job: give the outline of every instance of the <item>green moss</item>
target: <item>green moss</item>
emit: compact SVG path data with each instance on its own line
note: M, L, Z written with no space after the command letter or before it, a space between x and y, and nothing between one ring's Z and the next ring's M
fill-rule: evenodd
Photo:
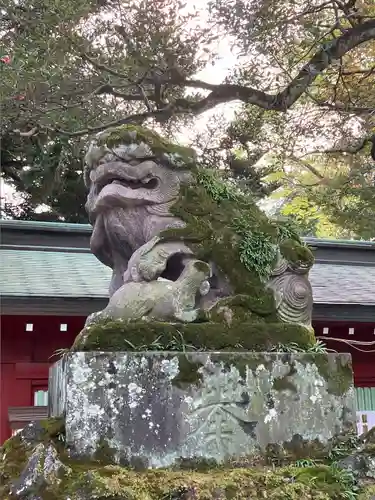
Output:
M20 437L17 435L6 441L0 449L0 456L5 456L5 458L0 461L0 498L6 498L5 494L6 490L6 485L12 480L19 477L25 465L27 458L27 451L25 446Z
M191 171L196 181L181 187L178 200L171 208L172 213L186 223L185 227L165 230L161 235L164 240L182 240L191 248L199 259L214 262L222 276L226 277L233 289L233 293L240 297L241 304L236 304L244 311L250 313L246 319L253 313L252 320L263 318L271 322L277 322L276 309L272 291L265 287L265 282L270 274L275 263L277 245L281 234L276 224L272 221L248 198L242 196L221 182L216 174L198 168ZM284 240L284 246L289 248L287 242L293 242L293 256L298 253L298 259L310 266L312 256L311 252L297 240Z
M280 251L283 257L290 262L295 263L300 263L302 262L312 266L314 262L314 257L312 253L308 247L302 244L294 239L289 238L281 241L280 246Z
M354 494L355 483L354 478L334 467L324 466L316 466L314 467L308 467L300 469L295 475L295 480L306 485L325 485L325 491L330 494L332 499L337 498L353 498ZM349 494L353 495L350 497Z
M375 496L375 486L373 483L371 486L371 484L363 487L362 491L360 492L358 496L358 500L373 500Z
M203 272L201 273L205 272L205 273L210 271L210 267L207 263L200 261L194 263L194 267L198 270L197 271Z
M65 432L65 423L63 418L49 418L40 422L41 427L45 430L45 438L53 440L64 440Z
M181 471L182 470L206 472L212 471L216 469L223 469L223 466L217 463L216 459L194 458L181 458L176 461L176 464L171 470Z
M149 146L154 156L164 164L173 167L189 168L195 164L196 158L195 151L191 148L180 146L170 142L156 133L156 132L141 126L127 124L119 127L108 129L100 135L97 141L98 146L106 146L109 148L114 148L119 145L124 144L138 144L143 142Z
M321 356L318 352L317 354L311 353L302 359L301 362L310 362L315 365L316 365L320 374L327 382L327 391L338 396L344 395L353 385L353 373L351 361L349 357L345 360L340 356L335 357Z
M283 450L269 449L269 461L273 467L247 461L246 457L237 462L229 462L219 466L214 460L196 459L180 460L173 469L164 469L137 471L132 468L105 464L106 460L111 460L111 449L104 441L101 448L106 453L99 460L87 461L79 461L69 458L66 453L59 453L59 458L70 471L61 477L61 481L50 485L37 486L33 494L41 496L45 500L66 500L66 498L76 498L77 494L83 498L112 498L118 500L164 500L168 498L182 499L194 495L195 500L213 500L219 498L226 500L248 500L250 491L252 500L270 498L274 500L299 499L342 500L350 498L355 486L351 475L332 466L311 464L307 467L284 466L274 467L280 463L301 456L306 456L306 444L296 437L294 446ZM6 455L0 464L0 498L10 500L9 489L10 484L19 477L34 447L42 436L46 437L49 431L42 434L33 441L23 442L19 435L14 437L5 444L1 450ZM373 489L367 486L361 493L359 499L368 500ZM56 437L55 422L46 424L46 429L52 429L52 435ZM316 455L317 450L309 449ZM278 453L279 460L274 459ZM326 449L323 458L327 457Z
M104 463L111 463L114 461L115 451L113 448L111 448L107 440L102 438L101 438L95 452L94 459L99 462Z
M214 322L221 323L225 323L229 326L237 322L246 322L254 320L258 322L272 321L277 321L273 313L270 312L274 310L274 298L272 292L269 290L262 296L253 297L248 295L236 295L220 299L207 313L207 318Z
M30 432L33 436L29 441L23 437L23 431L7 440L0 449L0 457L5 456L4 460L0 461L0 499L7 499L6 492L6 485L12 481L19 478L26 464L29 457L37 444L42 443L46 444L52 442L62 456L66 456L64 449L64 444L65 428L63 419L57 418L52 418L34 424L34 428Z
M179 372L172 381L172 385L182 388L186 387L186 385L198 384L202 379L202 374L198 371L203 365L200 363L190 360L185 356L179 356Z
M261 213L258 208L247 200L235 200L224 199L219 202L215 201L207 192L203 185L194 185L182 186L180 192L180 197L171 209L172 213L181 219L186 223L186 227L165 230L162 234L163 240L171 240L176 239L184 241L195 253L199 259L214 262L223 276L227 277L233 288L235 294L243 294L253 298L255 303L262 302L268 303L268 310L264 312L271 316L275 310L275 305L270 299L271 295L265 289L264 284L255 270L245 265L240 256L240 248L243 237L234 230L233 220L240 218L245 210L248 214L248 218L253 220L253 227L266 226L271 230L271 225L265 215Z
M239 350L260 351L267 351L280 342L287 344L295 341L301 348L313 345L314 339L313 333L297 324L249 322L240 322L231 326L206 323L175 324L159 322L139 322L129 323L121 321L108 321L90 326L81 332L77 337L72 347L72 351L88 351L92 350L113 351L146 350L158 339L157 350L168 349L175 339L180 337L184 340L181 344L181 350L192 348L203 351Z
M84 498L112 498L118 500L164 500L168 498L180 499L193 497L197 500L213 500L219 498L226 500L248 500L250 491L252 500L271 498L275 500L310 500L343 500L348 497L349 486L339 478L330 467L320 466L303 468L289 467L271 470L263 468L241 468L235 469L209 468L209 464L201 469L193 464L193 470L153 470L138 472L115 466L100 466L88 463L84 465L67 461L67 465L71 467L72 473L62 481L53 496L47 498L63 500L70 495L73 499L79 490Z
M289 380L288 376L285 376L281 378L276 378L273 383L273 389L277 391L283 391L288 390L295 393L297 392L297 389L295 385Z

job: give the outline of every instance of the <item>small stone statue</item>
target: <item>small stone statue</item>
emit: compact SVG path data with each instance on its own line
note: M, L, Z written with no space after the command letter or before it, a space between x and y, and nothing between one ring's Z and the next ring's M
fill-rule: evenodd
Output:
M102 132L92 142L86 156L85 180L89 190L86 207L94 228L91 239L91 249L98 259L113 270L109 303L105 310L88 318L87 325L102 318L122 319L126 321L149 321L192 322L205 317L212 322L209 311L218 309L223 301L232 321L241 320L235 305L246 303L247 311L254 321L282 321L311 327L312 293L308 278L308 272L313 262L312 255L296 236L267 218L252 201L222 182L217 175L197 165L194 151L168 142L155 133L141 127L127 125Z

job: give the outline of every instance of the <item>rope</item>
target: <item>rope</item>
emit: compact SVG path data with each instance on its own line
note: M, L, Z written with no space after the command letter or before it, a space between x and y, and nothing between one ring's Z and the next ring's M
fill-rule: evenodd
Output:
M365 350L358 347L356 346L375 346L375 341L362 341L354 340L342 339L331 337L325 337L318 336L317 339L322 340L322 341L327 340L344 343L348 345L352 348L360 352L369 353L375 353L375 349L369 350Z

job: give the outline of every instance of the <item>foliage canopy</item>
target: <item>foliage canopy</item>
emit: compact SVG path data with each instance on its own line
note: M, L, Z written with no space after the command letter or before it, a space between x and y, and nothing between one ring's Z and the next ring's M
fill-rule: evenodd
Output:
M116 124L148 122L171 135L196 126L196 116L227 103L237 103L233 120L215 118L215 127L206 127L198 132L198 143L204 162L212 167L221 167L222 174L259 199L271 196L282 197L278 209L281 214L296 213L306 234L370 237L373 233L373 161L369 152L375 141L375 65L375 6L372 0L259 0L208 0L197 10L179 0L38 0L26 1L2 0L0 4L4 53L0 54L2 69L2 176L25 198L19 207L5 205L3 214L22 218L35 217L35 209L42 201L51 211L38 217L76 221L86 220L83 210L84 190L80 174L82 151L90 134ZM222 57L221 42L225 38L233 53L233 63L220 83L210 67ZM79 202L70 213L64 194L76 190Z

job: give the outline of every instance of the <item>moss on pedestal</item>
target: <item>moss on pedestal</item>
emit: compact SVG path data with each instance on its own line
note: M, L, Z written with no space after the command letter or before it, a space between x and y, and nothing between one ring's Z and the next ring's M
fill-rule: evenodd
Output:
M315 364L320 374L327 382L327 391L338 396L345 394L353 385L353 372L351 360L351 356L343 354L339 357L335 358L331 358L317 353L311 353L301 362L310 362ZM332 365L334 363L334 368Z
M39 496L44 500L92 500L91 498L125 500L163 500L170 498L181 500L192 498L196 500L233 500L255 500L267 498L275 500L297 499L334 500L370 500L375 493L375 486L367 481L359 489L353 472L339 468L333 457L335 446L339 445L341 458L356 453L368 453L367 444L363 445L362 451L358 450L359 442L350 434L333 440L317 460L298 460L300 451L306 456L304 443L296 439L295 446L288 448L279 461L270 448L268 458L259 460L255 458L228 462L219 466L214 460L195 459L181 460L174 468L142 471L137 471L132 468L110 465L111 458L107 452L99 456L94 461L81 461L70 458L61 439L55 437L65 434L62 419L49 419L41 423L29 425L17 435L8 440L0 449L0 499L11 500L18 498L9 494L11 485L20 478L25 467L36 446L43 442L46 449L51 445L57 450L57 457L63 464L63 473L59 475L58 480L48 484L40 482L33 486L33 495ZM109 445L104 443L103 449L108 451ZM317 459L318 454L311 448Z
M60 452L58 457L64 465L64 474L51 484L37 483L33 488L33 495L39 496L45 500L76 500L79 496L81 500L112 498L118 500L163 500L170 498L181 500L192 498L199 500L214 500L218 498L225 500L248 500L250 491L252 500L268 498L275 500L297 499L338 500L354 498L354 486L351 476L343 473L337 468L325 464L306 467L289 466L272 468L259 465L252 467L240 467L229 463L220 467L209 461L201 462L192 460L181 464L181 468L150 470L139 472L123 467L106 464L106 457L93 461L78 461L70 459L65 452ZM0 495L3 500L11 500L16 497L9 495L11 484L19 479L36 442L25 443L17 436L10 439L0 453L7 453L0 465ZM359 499L368 500L371 489L363 491Z
M266 351L271 349L279 343L286 344L295 343L306 350L314 344L314 334L305 328L295 324L256 322L241 322L230 325L210 322L206 323L177 324L158 322L139 322L107 321L89 326L78 335L71 350L76 351L93 351L97 350L106 351L177 350L189 350L212 351L233 350Z
M145 499L160 500L171 498L178 500L193 498L197 500L207 500L221 498L225 500L240 500L272 498L274 500L298 499L343 500L348 498L348 486L338 481L337 474L328 466L317 466L309 468L295 468L291 467L278 470L254 469L216 469L203 472L191 471L150 471L142 473L138 473L116 467L105 467L85 472L79 470L77 474L73 468L73 474L61 488L72 494L79 489L87 488L87 483L91 483L96 494L96 498L108 498L141 500Z
M254 321L259 322L264 322L277 321L274 311L274 298L270 289L264 296L253 296L241 294L235 295L218 300L214 306L206 313L206 317L212 322L226 324L230 327L233 323Z
M183 389L193 384L199 384L202 380L202 375L199 370L203 366L202 363L196 362L187 358L187 356L183 356L178 358L179 368L178 374L172 379L172 385Z

